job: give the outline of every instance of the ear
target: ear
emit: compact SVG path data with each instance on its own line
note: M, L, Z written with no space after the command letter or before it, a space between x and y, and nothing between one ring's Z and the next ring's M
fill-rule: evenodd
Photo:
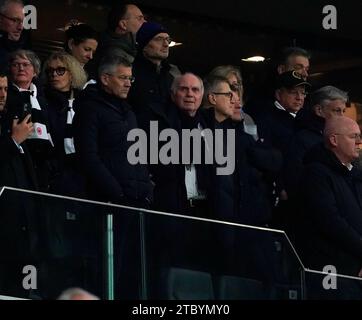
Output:
M323 117L322 106L318 104L314 106L315 114L319 116L319 117Z
M331 146L336 147L338 146L337 135L333 134L331 135L330 135L328 139Z
M280 100L281 94L281 90L279 89L278 88L275 92L275 97L279 102Z
M118 24L118 26L121 30L126 31L127 31L127 25L126 20L122 19L121 19Z
M278 74L281 74L285 72L286 70L285 65L278 65L277 70Z
M100 77L101 82L103 86L107 87L109 84L109 78L107 74L102 74Z
M69 50L72 50L73 49L74 41L75 40L71 39L67 41L69 42L67 43Z
M208 102L212 105L216 105L216 102L215 95L211 94L208 94L207 97Z

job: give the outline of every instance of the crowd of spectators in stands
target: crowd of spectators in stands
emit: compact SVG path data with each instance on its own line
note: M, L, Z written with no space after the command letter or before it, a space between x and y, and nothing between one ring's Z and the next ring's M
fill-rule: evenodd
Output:
M170 33L160 23L146 21L142 11L134 4L119 5L111 10L106 31L100 34L87 24L72 24L67 27L63 51L53 53L42 63L31 48L21 22L24 17L21 0L0 0L0 186L7 186L181 214L264 227L276 227L287 231L295 242L308 266L321 270L326 265L335 265L337 270L355 276L362 275L362 207L361 172L356 162L361 137L358 124L343 116L349 99L347 93L330 85L314 90L308 80L310 54L304 49L294 47L283 50L283 58L275 71L278 79L268 94L253 97L245 103L240 68L227 65L214 67L203 79L190 70L185 73L169 62ZM132 129L141 128L151 137L150 121L157 121L159 130L171 128L181 135L184 129L193 129L202 133L207 128L214 136L217 130L224 133L220 151L224 156L229 148L234 148L235 170L229 175L218 175L219 163L201 163L131 164L126 154L132 143L126 137ZM1 211L1 227L0 242L13 238L11 227L23 232L21 239L30 238L28 216L13 220ZM174 226L166 224L158 226L165 245L176 241ZM198 234L190 232L187 251L198 245L207 255L206 243L197 244ZM237 256L237 239L218 234L221 248L225 245L234 246ZM235 145L226 139L229 129L234 133ZM209 148L207 139L201 134L203 150ZM157 153L167 145L167 141L159 142ZM15 250L32 250L25 245ZM312 99L305 100L308 93ZM194 268L203 268L201 263Z

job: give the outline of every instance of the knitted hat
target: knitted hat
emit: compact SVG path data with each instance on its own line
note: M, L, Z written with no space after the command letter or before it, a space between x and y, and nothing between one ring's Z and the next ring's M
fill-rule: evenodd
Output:
M153 22L145 22L138 31L136 35L136 39L138 46L140 52L142 52L145 46L151 41L153 37L160 33L167 33L166 29L161 25L157 23Z

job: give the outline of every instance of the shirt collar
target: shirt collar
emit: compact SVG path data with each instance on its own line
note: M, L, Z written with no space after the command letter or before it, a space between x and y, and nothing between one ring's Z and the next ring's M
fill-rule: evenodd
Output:
M295 118L297 114L297 113L288 112L281 104L277 101L275 101L274 104L276 107L277 108L279 109L287 112L292 116Z
M354 166L350 163L346 163L348 164L341 163L350 171L352 171L353 167Z

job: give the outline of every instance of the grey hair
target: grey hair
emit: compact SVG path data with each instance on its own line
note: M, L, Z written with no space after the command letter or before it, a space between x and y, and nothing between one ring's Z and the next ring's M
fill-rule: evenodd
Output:
M57 300L78 300L80 299L76 299L75 296L80 296L84 299L82 300L99 300L99 297L96 296L80 288L70 288L68 289L67 289L61 293Z
M229 82L227 78L219 76L214 76L210 75L206 77L204 81L205 88L203 100L203 105L207 107L208 106L210 105L208 99L208 95L210 94L217 89L221 82L222 83L227 83L229 86Z
M29 50L24 50L20 49L22 50L17 50L13 52L9 55L9 63L12 63L16 58L20 57L20 58L29 60L29 61L32 65L34 69L35 74L38 76L40 73L41 68L41 64L40 60L37 55L33 51Z
M311 101L311 105L313 106L318 105L324 106L330 102L336 100L342 100L346 104L349 98L348 93L337 88L333 86L325 86L321 88L312 93Z
M182 78L187 75L190 75L195 77L199 80L201 93L204 94L204 86L203 81L200 77L193 73L187 72L181 75L177 75L174 79L171 86L171 91L174 95L175 94L178 88Z
M98 75L99 77L104 74L112 74L116 71L117 66L122 65L126 67L130 67L132 66L131 62L127 59L127 57L119 55L105 55L107 56L103 57L98 68Z
M24 6L24 4L22 0L0 0L0 11L1 13L5 13L6 9L7 9L8 5L12 3L22 5L20 6Z

